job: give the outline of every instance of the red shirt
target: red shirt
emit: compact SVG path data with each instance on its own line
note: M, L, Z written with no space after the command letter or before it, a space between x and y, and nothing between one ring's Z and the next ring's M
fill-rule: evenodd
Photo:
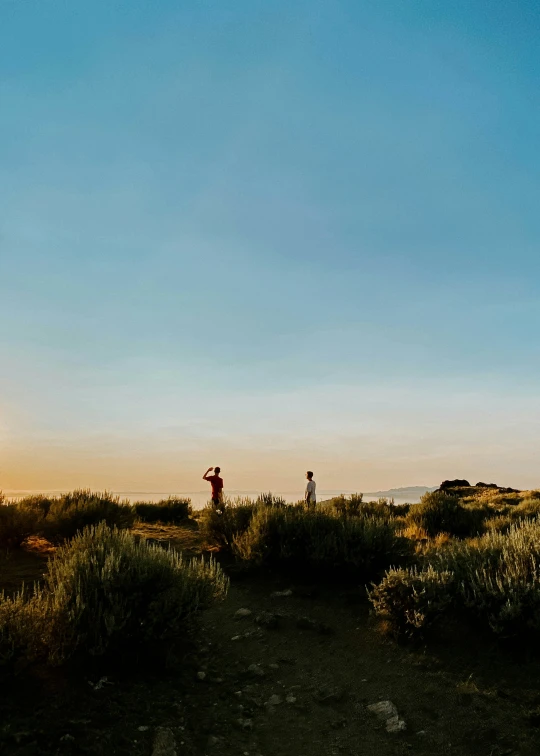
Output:
M223 479L219 475L215 474L206 479L211 483L212 493L212 498L219 498L223 489Z

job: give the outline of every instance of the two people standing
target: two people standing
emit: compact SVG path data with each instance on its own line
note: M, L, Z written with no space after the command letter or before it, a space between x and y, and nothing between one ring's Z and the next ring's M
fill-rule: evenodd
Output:
M216 507L220 506L223 500L223 491L224 483L219 474L221 472L220 467L210 467L203 476L203 479L211 483L211 497L213 505ZM307 471L306 474L307 483L304 497L306 505L313 506L316 504L316 484L313 478L314 473L311 471ZM208 475L213 471L214 475Z

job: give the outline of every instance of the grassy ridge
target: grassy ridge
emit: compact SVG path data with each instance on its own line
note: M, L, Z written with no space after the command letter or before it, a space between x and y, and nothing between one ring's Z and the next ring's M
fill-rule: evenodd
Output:
M201 606L225 594L227 580L213 563L183 561L177 552L150 545L128 532L134 522L189 523L198 530L207 546L226 552L245 568L271 567L292 576L306 574L320 578L355 582L360 586L373 582L370 597L375 613L396 637L423 636L442 619L464 610L499 637L532 636L540 630L540 491L520 492L485 488L457 488L426 493L419 504L396 507L389 501L364 502L361 494L337 497L314 509L301 502L291 506L271 494L249 499L225 500L219 510L212 506L193 514L189 500L169 499L156 503L138 502L134 507L110 494L80 490L54 498L32 496L10 505L0 500L0 547L19 550L29 536L39 535L58 545L56 556L50 561L43 588L0 599L0 663L25 656L57 662L79 655L105 654L118 647L150 642L180 633L184 622Z

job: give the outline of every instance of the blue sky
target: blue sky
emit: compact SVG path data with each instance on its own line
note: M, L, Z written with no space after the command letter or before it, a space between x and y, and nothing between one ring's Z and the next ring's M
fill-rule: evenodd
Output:
M309 466L317 471L320 486L361 490L416 483L430 485L447 476L486 478L521 486L539 484L534 448L540 440L540 393L538 389L540 304L539 124L540 8L536 2L364 2L112 2L0 1L0 273L3 284L0 300L0 437L2 457L0 483L5 489L86 485L155 490L192 490L209 464L222 464L232 487L290 488Z

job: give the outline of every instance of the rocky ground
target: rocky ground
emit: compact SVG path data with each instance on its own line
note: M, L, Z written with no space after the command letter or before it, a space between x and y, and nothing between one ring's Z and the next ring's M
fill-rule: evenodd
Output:
M514 649L504 651L471 633L451 629L427 649L401 647L381 637L357 586L340 590L319 585L290 582L279 575L234 576L227 601L202 614L200 632L179 650L166 671L148 659L133 659L128 671L96 666L94 673L24 670L17 678L0 680L0 752L9 756L42 756L46 754L83 754L137 756L349 756L402 754L470 756L531 756L540 752L540 666L537 660L517 656ZM157 527L152 537L161 538Z

